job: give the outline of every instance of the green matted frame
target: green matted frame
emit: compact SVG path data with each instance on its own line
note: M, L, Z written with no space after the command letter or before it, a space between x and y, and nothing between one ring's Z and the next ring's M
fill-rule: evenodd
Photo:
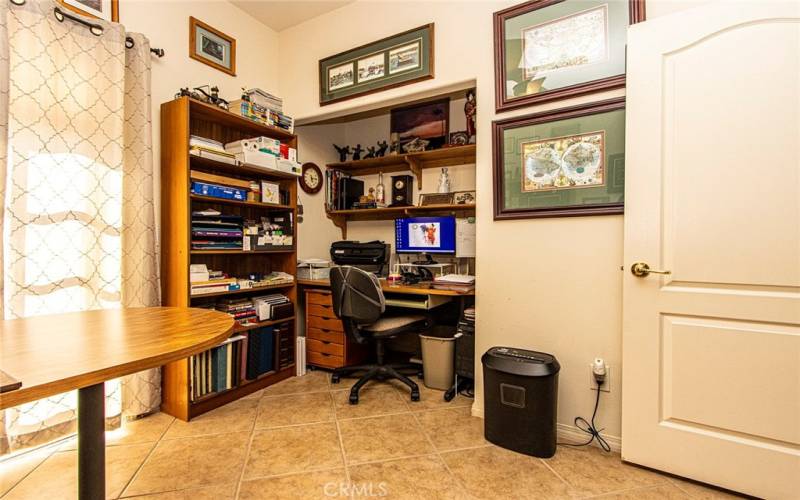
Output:
M319 67L320 106L325 105L434 78L434 24L430 23L320 60ZM359 62L383 62L382 70L378 65L375 71L363 76L359 73ZM417 56L416 62L413 55Z
M499 220L532 218L622 214L624 210L625 156L625 98L621 97L524 116L495 121L492 125L493 151L494 219ZM549 142L602 134L602 182L588 185L570 185L527 191L523 187L527 168L523 152L525 144Z

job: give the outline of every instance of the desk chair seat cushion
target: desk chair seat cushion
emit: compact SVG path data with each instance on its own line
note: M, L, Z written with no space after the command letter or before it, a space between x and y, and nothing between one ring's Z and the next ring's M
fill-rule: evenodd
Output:
M388 336L408 331L419 328L425 328L427 325L427 317L423 315L401 315L399 316L381 316L378 320L371 324L361 326L362 330L372 333L375 336Z

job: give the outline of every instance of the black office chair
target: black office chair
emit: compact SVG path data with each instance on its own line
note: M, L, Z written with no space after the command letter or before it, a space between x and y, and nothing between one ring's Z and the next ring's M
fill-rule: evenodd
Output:
M413 315L384 316L385 308L385 300L379 280L375 275L354 267L340 266L331 268L330 277L334 313L342 321L346 334L357 343L365 344L371 340L375 343L377 362L373 364L348 366L335 369L331 378L332 383L338 383L342 376L348 376L358 372L366 372L351 389L349 400L350 404L358 404L359 390L370 380L398 379L411 388L411 401L419 401L420 395L418 385L398 370L411 369L418 371L418 367L412 363L396 364L384 364L384 340L406 333L418 333L429 328L432 324L426 316L417 314Z

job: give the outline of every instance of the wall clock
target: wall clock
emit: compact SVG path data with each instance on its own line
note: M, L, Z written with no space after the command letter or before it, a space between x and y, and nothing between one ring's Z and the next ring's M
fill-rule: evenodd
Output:
M323 182L323 176L320 168L315 163L307 162L302 165L302 170L300 180L300 185L303 190L304 191L309 194L315 194L321 190Z

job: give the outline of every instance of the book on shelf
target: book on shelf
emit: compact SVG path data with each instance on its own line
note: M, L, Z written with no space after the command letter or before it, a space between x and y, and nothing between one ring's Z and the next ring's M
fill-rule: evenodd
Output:
M241 366L244 361L244 347L247 336L239 335L228 339L216 347L190 357L189 362L190 388L190 399L194 401L212 393L220 392L231 389L239 385L240 381Z

